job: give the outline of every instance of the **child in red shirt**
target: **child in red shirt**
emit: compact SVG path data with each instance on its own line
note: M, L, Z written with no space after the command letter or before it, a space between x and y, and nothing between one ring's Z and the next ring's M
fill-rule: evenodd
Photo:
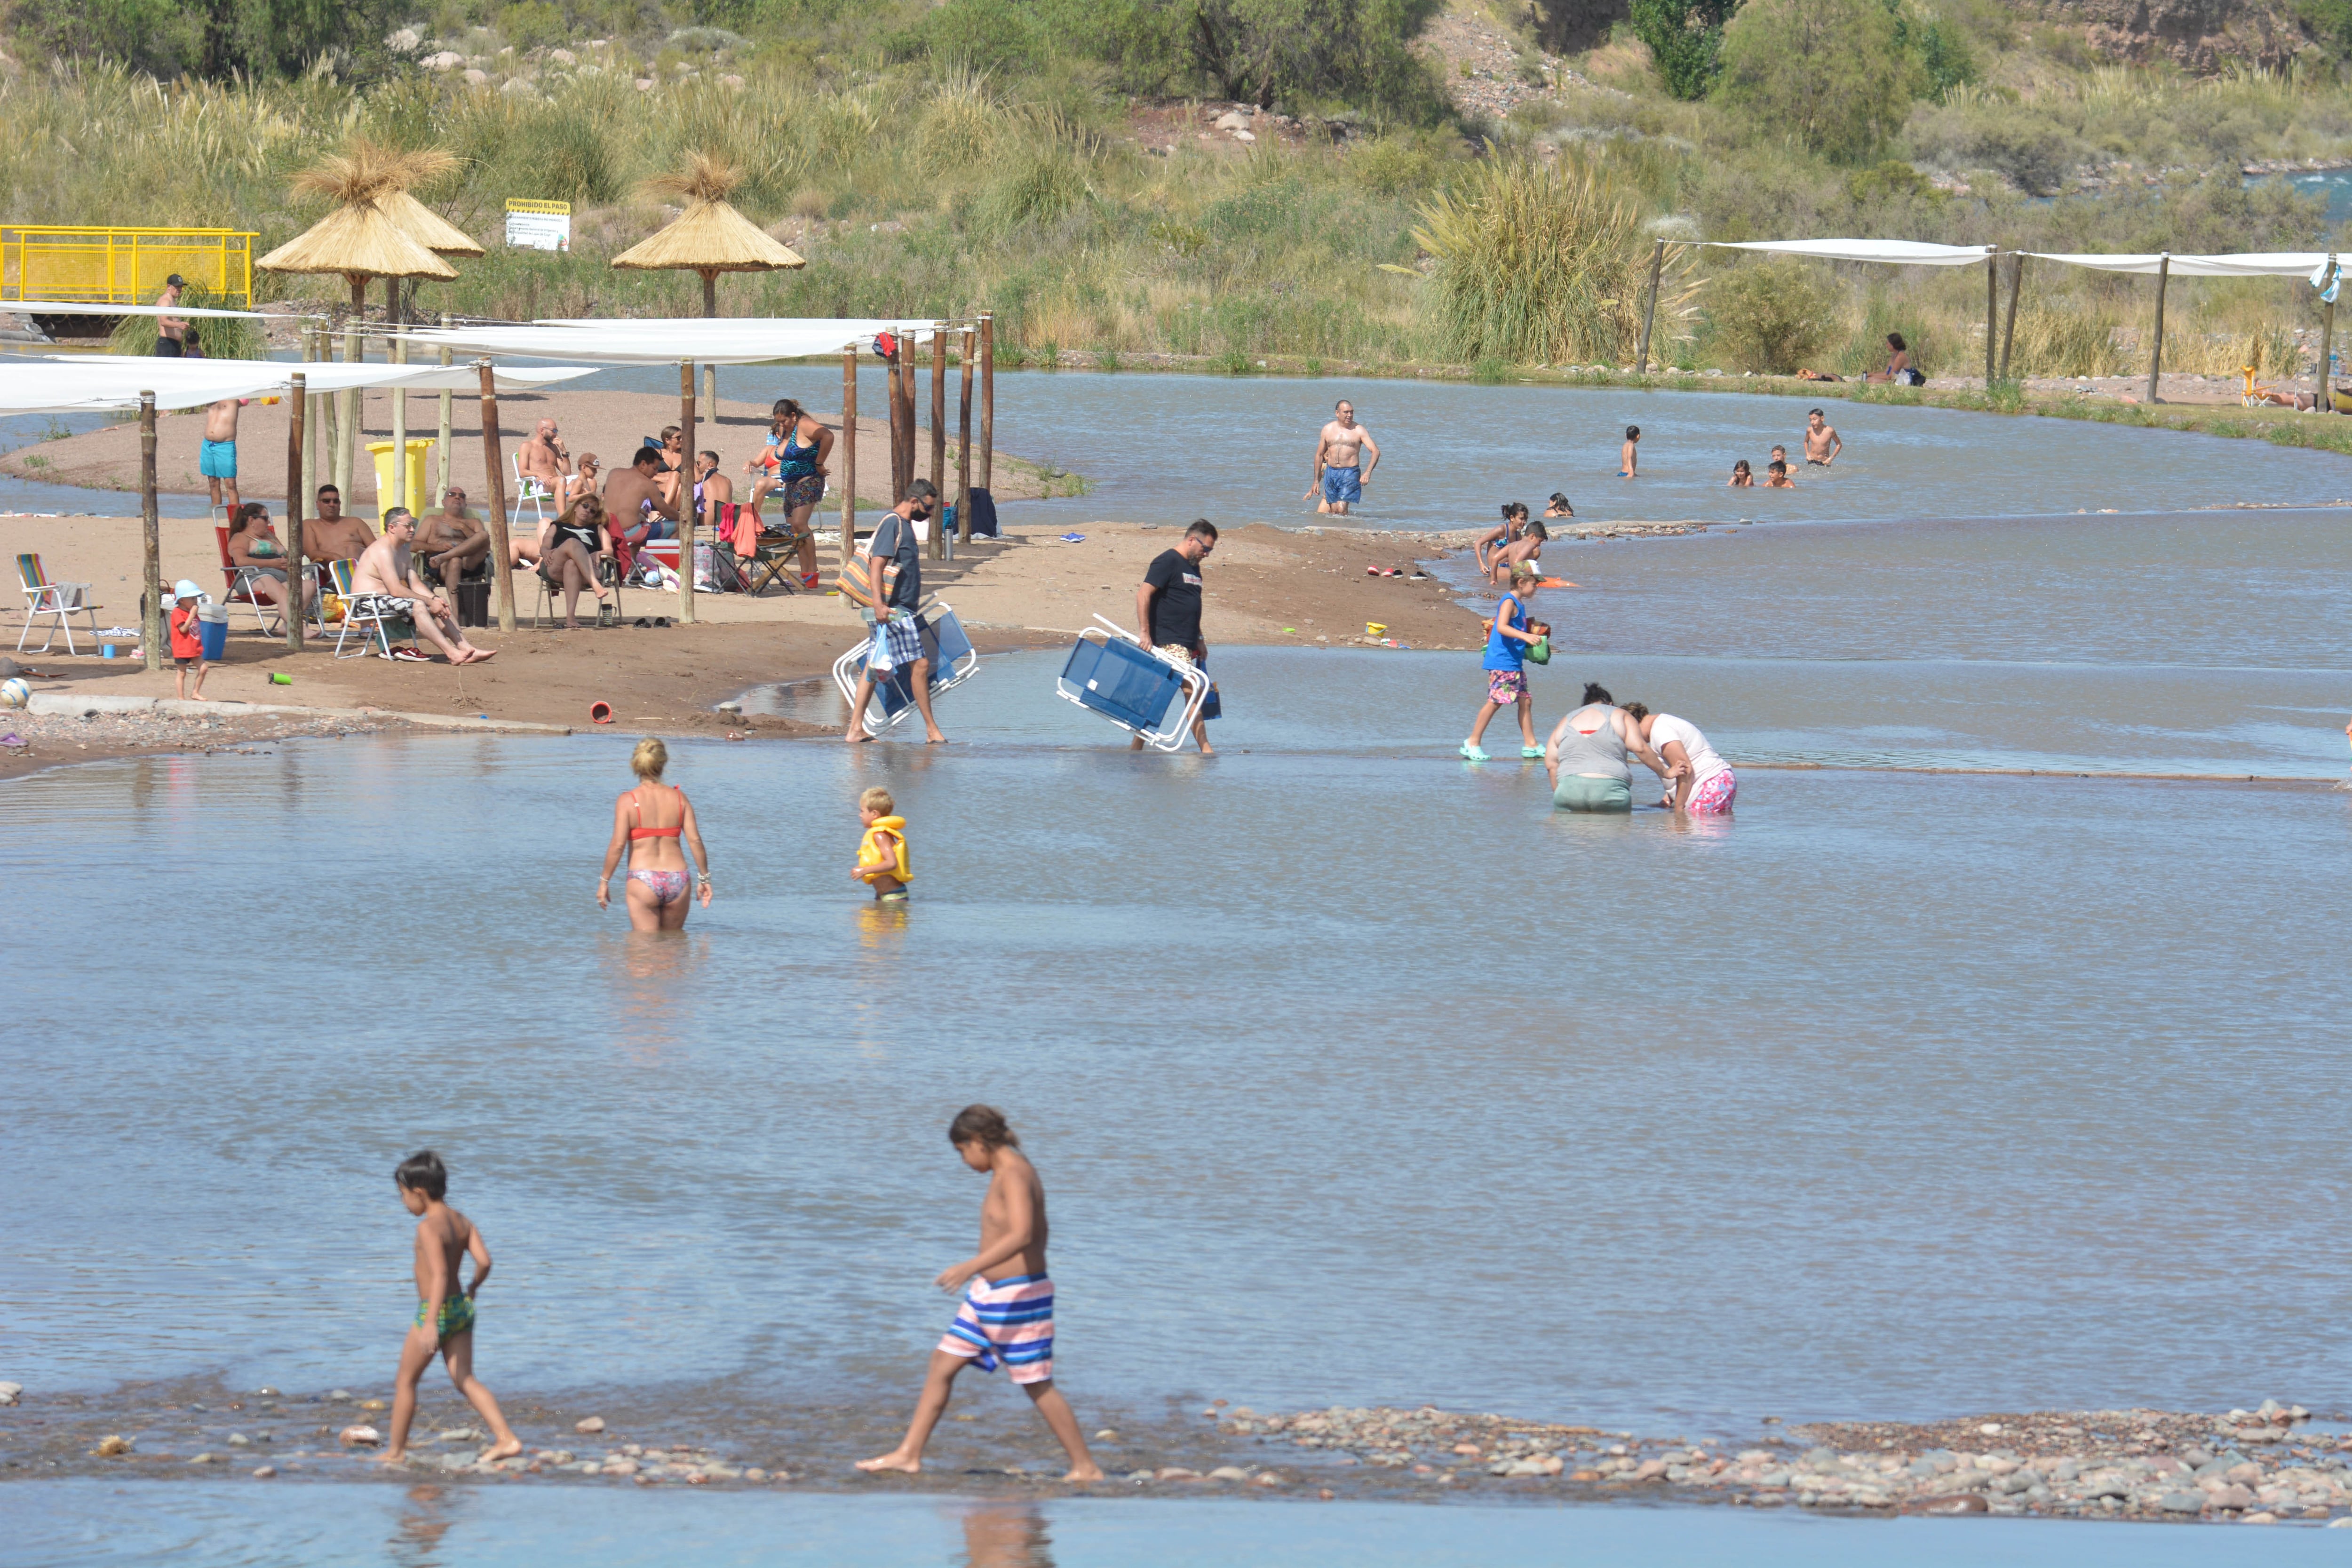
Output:
M171 648L175 668L175 694L182 700L207 700L201 690L207 667L204 658L197 611L200 595L190 583L176 585L181 591L166 603ZM188 672L192 663L194 668L194 686L192 692L188 688Z

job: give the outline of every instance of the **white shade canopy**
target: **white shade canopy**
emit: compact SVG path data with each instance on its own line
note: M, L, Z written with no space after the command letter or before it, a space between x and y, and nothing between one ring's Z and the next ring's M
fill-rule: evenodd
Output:
M109 411L137 407L142 393L152 392L162 408L191 407L229 398L287 395L294 374L303 373L309 392L397 387L418 391L478 391L479 378L476 367L158 358L141 356L86 355L0 361L0 414ZM494 384L500 392L522 392L593 374L593 366L531 368L500 367L494 370Z
M2168 272L2174 277L2311 277L2326 264L2327 252L2171 254ZM2158 273L2167 253L2111 255L2063 253L2025 253L2036 258L2083 268L2123 273L2151 275Z
M169 315L175 318L264 320L285 319L257 311L155 304L127 305L82 301L0 300L0 310L20 315L154 316Z
M492 324L415 331L405 335L415 343L479 353L613 363L747 363L831 354L869 345L878 333L900 334L920 343L951 324L929 319L781 319L699 317L677 319L552 320L524 325Z
M1791 255L1822 259L1948 267L1980 263L1998 252L1995 247L1956 246L1908 241L1849 238L1744 242L1703 242L1716 247Z

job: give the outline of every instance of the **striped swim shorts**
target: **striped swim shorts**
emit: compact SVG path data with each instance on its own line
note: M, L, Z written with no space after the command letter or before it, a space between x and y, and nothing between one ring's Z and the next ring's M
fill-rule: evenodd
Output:
M948 1353L974 1360L982 1372L994 1371L1001 1361L1013 1384L1025 1384L1050 1381L1053 1374L1053 1288L1049 1278L1041 1275L1013 1277L993 1282L976 1277L968 1285L966 1298L938 1349Z

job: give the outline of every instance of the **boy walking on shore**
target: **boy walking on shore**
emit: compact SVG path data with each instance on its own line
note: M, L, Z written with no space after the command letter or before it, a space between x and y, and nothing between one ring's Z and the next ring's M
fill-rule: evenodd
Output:
M504 1458L520 1452L522 1445L505 1422L492 1393L472 1374L471 1359L476 1296L491 1270L491 1257L484 1240L465 1215L446 1204L446 1173L441 1159L429 1149L411 1155L395 1168L395 1180L403 1205L419 1219L415 1242L415 1271L420 1304L401 1353L384 1463L402 1461L417 1400L418 1384L436 1353L445 1358L453 1384L489 1426L495 1440L482 1459ZM461 1257L469 1252L476 1265L472 1286L460 1289Z
M1103 1472L1091 1458L1069 1405L1052 1383L1053 1291L1046 1268L1047 1221L1042 1184L1000 1110L985 1105L971 1105L957 1114L947 1135L969 1168L992 1175L982 1210L981 1248L976 1256L939 1274L935 1283L950 1291L965 1289L965 1300L930 1359L927 1378L907 1435L896 1450L858 1463L860 1470L920 1472L922 1449L948 1405L953 1380L969 1361L986 1373L1003 1363L1013 1383L1024 1388L1071 1459L1067 1482L1102 1480Z

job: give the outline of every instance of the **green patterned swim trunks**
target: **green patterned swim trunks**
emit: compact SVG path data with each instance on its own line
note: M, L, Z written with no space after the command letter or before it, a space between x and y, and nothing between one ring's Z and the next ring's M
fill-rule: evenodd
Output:
M439 1310L436 1325L437 1340L445 1342L454 1334L469 1331L475 1326L475 1305L471 1296L459 1296L444 1301ZM429 1302L420 1301L413 1321L414 1327L425 1327Z

